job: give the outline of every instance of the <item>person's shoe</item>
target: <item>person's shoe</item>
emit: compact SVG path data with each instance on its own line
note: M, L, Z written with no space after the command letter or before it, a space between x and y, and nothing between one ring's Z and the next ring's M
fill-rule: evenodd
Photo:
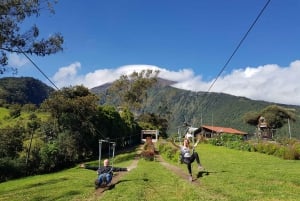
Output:
M99 186L99 180L97 178L94 183L95 185L95 189L99 188L100 184Z
M189 181L192 182L193 180L192 176L189 176Z

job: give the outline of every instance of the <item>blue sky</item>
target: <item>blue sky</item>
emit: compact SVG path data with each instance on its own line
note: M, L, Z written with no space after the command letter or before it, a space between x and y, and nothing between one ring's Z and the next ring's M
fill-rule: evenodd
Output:
M30 56L35 62L58 87L82 84L89 88L113 81L121 75L144 69L159 69L162 78L178 81L176 87L194 91L207 91L238 44L265 4L268 0L150 0L60 0L54 7L56 13L52 15L48 12L42 12L41 17L28 20L24 24L24 28L35 23L40 29L41 37L45 37L57 32L61 32L65 39L64 51L55 55L39 58ZM272 0L242 45L211 89L212 92L222 92L238 96L242 96L257 100L264 100L279 103L300 105L300 85L298 79L300 75L300 0ZM10 55L10 65L18 67L19 71L18 76L32 76L50 85L40 72L25 58L20 55Z

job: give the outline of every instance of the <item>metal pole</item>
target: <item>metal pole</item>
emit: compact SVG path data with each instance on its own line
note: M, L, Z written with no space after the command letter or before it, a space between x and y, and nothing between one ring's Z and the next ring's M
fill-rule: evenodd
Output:
M113 144L113 149L112 162L112 166L113 168L114 161L115 149L115 145L117 144L113 143L112 146Z
M291 135L290 122L288 117L288 124L289 136L290 140L291 139Z
M103 141L99 140L99 168L101 165L101 154L102 146L102 142Z

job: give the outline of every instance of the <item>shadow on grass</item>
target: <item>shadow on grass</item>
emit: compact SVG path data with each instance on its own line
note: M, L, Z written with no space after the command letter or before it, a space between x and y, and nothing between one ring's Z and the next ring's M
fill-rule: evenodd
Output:
M221 172L217 172L205 171L199 171L197 175L197 178L200 178L205 176L209 176L211 174L219 173ZM220 171L223 172L227 172L225 171Z
M31 184L24 186L24 188L28 188L26 189L37 187L39 186L53 184L58 183L62 181L68 180L69 179L65 177L61 177L63 178L60 178L48 180L41 182Z
M115 183L111 183L110 185L105 188L103 192L107 190L111 190L114 189L117 184L124 182L137 181L142 181L147 182L150 180L146 178L142 178L144 179L135 179L127 180L129 179L120 180Z
M31 199L31 201L37 201L46 200L50 201L61 200L65 200L73 196L75 196L80 194L83 192L77 191L69 191L61 195L52 195L51 197L47 196L37 195L38 196L33 196Z

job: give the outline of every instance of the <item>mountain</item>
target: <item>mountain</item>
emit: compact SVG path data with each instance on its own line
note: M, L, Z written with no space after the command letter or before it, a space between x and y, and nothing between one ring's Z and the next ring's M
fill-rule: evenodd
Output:
M21 104L25 104L30 103L38 105L43 102L47 97L48 99L49 94L55 90L42 82L36 79L29 77L6 77L0 79L0 102L5 103L12 104L16 103Z
M174 82L162 79L159 79L157 85L149 90L147 100L144 104L145 106L144 111L158 114L167 118L169 122L169 133L174 135L178 132L177 128L185 122L189 123L194 127L199 127L202 125L211 125L234 128L251 134L255 133L255 128L243 122L243 115L251 111L259 111L268 106L276 103L252 100L244 97L240 97L222 93L202 92L196 92L179 89L171 86ZM298 132L300 128L299 122L300 120L300 107L292 105L276 104L284 107L296 109L297 118L297 122L290 122L290 125L292 136L296 136L300 139L300 132ZM100 105L105 103L110 104L117 102L116 100L106 100L107 90L109 88L109 84L97 87L90 90L100 96ZM288 135L288 129L286 124L284 127L277 131L277 135Z
M199 127L202 125L208 125L234 128L251 134L255 132L255 128L243 122L243 115L251 111L259 111L268 106L276 103L252 100L244 97L240 97L221 93L194 92L171 87L175 82L159 78L157 84L148 91L148 97L144 104L144 112L159 114L169 120L169 127L168 134L176 135L178 131L177 128L185 122L189 123L194 127ZM22 77L18 78L12 77L0 78L0 103L17 103L21 104L32 103L38 105L44 101L54 89L36 79L28 77ZM99 95L100 99L99 104L111 104L118 102L110 97L119 97L111 94L109 99L106 98L107 92L111 84L108 83L103 85L90 89L92 93ZM290 122L291 135L300 139L300 106L277 104L283 107L296 109L296 122ZM284 127L277 131L277 135L289 137L289 129L287 124Z

